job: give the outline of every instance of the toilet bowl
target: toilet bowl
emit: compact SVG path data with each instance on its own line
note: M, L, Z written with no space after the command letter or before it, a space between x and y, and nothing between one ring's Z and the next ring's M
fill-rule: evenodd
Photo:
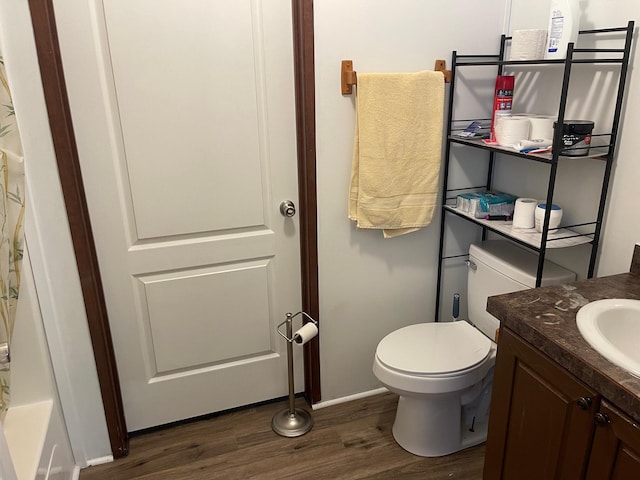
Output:
M465 321L416 324L392 332L379 343L374 361L374 374L387 388L400 396L393 429L394 438L406 450L417 455L430 457L445 455L484 441L488 417L490 378L489 372L495 364L496 344ZM461 409L470 408L485 407L476 415L461 415ZM485 399L484 405L479 405L484 392ZM417 351L422 353L416 359L413 354ZM465 424L460 426L461 416Z
M392 432L397 443L406 450L417 455L431 457L446 455L486 441L493 372L497 347L493 340L500 322L485 311L488 296L535 287L537 256L506 241L490 240L470 247L467 278L469 321L422 323L404 327L390 333L378 343L373 364L373 373L387 389L400 395ZM575 274L546 260L542 285L575 281Z

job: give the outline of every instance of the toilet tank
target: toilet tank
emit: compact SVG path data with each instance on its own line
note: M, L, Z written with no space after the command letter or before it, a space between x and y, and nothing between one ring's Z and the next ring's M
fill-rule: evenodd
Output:
M537 255L506 240L489 240L478 244L471 244L469 251L468 288L468 306L469 320L489 338L494 339L496 332L500 325L499 320L486 311L487 298L490 296L513 292L535 287L538 259ZM550 261L545 260L543 274L542 285L569 283L576 280L576 274Z

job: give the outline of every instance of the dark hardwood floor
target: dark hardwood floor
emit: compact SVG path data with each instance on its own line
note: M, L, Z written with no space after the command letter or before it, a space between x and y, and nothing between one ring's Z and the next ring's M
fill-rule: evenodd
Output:
M422 458L406 452L394 442L391 431L397 400L395 395L388 393L325 408L312 412L315 422L313 429L305 435L294 439L277 436L271 429L271 418L277 412L288 407L286 401L238 410L202 420L169 427L131 437L129 456L109 464L91 467L81 470L80 480L106 479L111 480L134 480L223 479L227 480L316 479L346 480L365 479L387 480L408 479L449 480L453 479L481 480L484 455L484 445L439 458ZM304 406L304 400L299 400L300 406Z

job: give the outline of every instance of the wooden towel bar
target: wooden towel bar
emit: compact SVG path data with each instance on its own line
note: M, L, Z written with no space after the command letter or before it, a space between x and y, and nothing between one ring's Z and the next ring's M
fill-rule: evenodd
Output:
M350 94L353 92L353 86L357 85L357 76L356 71L353 70L353 64L352 60L343 60L341 67L341 91L343 95ZM446 60L436 60L435 63L434 71L439 71L443 73L445 79L445 83L450 83L451 79L451 71L446 69Z

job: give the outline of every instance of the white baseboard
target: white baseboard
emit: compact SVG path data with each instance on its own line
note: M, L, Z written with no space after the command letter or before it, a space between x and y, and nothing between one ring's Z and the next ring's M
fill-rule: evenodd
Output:
M108 456L101 457L93 459L91 459L87 461L87 466L95 466L103 464L110 463L114 461L114 459L112 455L108 455Z
M382 387L380 388L347 396L325 401L312 405L312 409L315 410L356 400L388 392L386 388Z

